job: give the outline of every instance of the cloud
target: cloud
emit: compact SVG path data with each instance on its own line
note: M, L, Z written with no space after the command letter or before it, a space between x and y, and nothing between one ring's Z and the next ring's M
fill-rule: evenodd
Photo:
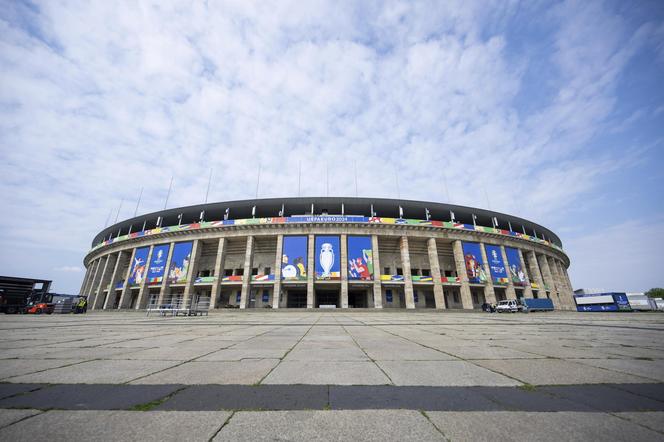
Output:
M566 211L593 196L606 176L633 164L621 149L595 145L595 140L616 117L621 78L631 60L664 28L655 19L636 24L602 2L565 2L542 6L500 2L279 2L269 5L247 2L205 4L132 2L121 7L110 3L66 3L32 5L11 3L0 14L0 190L7 215L0 220L0 262L16 272L30 264L10 257L6 250L45 250L52 256L63 251L83 257L92 238L123 201L120 219L132 216L139 192L143 189L139 214L162 209L171 175L175 179L168 207L203 202L210 168L215 171L209 201L253 198L259 162L261 166L260 197L297 196L298 169L302 165L301 195L325 195L327 185L321 178L329 170L331 195L355 195L353 165L357 164L360 196L395 197L397 172L402 198L445 200L447 192L454 203L484 207L486 188L491 208L533 219L554 229L566 227ZM641 119L634 117L620 135L637 130Z
M78 273L83 271L83 268L78 266L60 266L62 267L57 267L53 269L54 271L59 272L67 272Z

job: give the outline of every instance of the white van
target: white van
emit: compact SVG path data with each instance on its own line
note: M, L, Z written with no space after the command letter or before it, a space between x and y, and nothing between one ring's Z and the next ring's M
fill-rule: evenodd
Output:
M518 312L518 308L517 301L515 300L500 300L496 307L496 312L500 313L505 312L511 312L513 313Z

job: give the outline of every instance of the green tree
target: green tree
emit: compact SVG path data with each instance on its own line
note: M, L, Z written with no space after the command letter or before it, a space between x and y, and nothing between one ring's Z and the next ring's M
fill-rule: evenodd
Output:
M664 298L664 288L652 288L646 292L645 295L651 298Z

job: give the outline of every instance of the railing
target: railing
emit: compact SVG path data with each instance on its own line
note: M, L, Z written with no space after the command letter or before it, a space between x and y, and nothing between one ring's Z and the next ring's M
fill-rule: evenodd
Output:
M185 300L179 296L167 303L159 304L158 301L158 295L151 295L146 311L146 316L148 316L152 313L157 313L161 316L165 316L169 314L172 316L177 316L181 314L187 316L208 315L210 304L210 297L206 296L196 297L196 299L191 299Z

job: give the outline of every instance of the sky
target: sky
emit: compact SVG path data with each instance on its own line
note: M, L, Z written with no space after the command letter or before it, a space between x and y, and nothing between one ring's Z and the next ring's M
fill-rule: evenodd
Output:
M142 187L139 214L163 209L171 175L174 181L168 208L203 203L211 170L210 202L254 198L260 164L259 197L297 197L298 168L302 166L301 196L326 196L325 174L329 174L329 196L355 196L355 165L360 197L399 197L487 208L530 219L557 232L571 261L570 276L574 286L638 292L664 284L664 4L660 1L384 1L224 1L28 2L0 0L0 274L52 279L57 293L78 293L84 274L83 260L95 235L108 223L133 216Z

